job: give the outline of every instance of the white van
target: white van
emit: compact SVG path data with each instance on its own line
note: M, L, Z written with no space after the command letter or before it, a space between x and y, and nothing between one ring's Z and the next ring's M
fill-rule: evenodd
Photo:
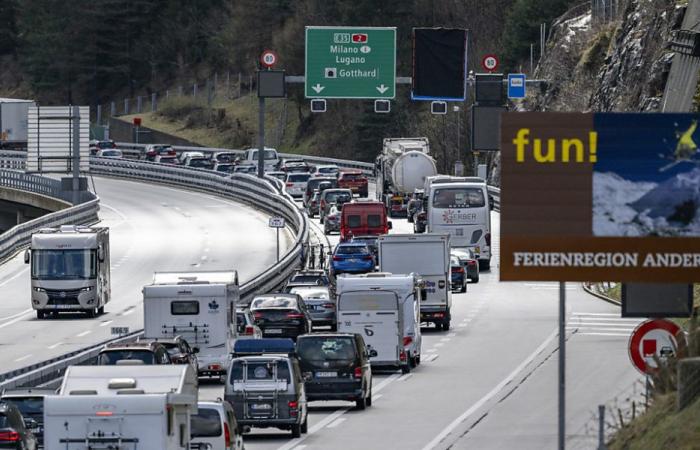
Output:
M47 395L44 400L44 449L49 450L123 449L144 449L179 450L188 449L190 444L190 416L197 413L198 390L196 373L189 365L120 365L114 366L71 366L67 368L58 395Z
M473 177L457 178L452 179L440 179L430 185L427 194L427 233L445 233L450 235L450 239L452 247L462 247L471 248L478 256L480 269L486 270L490 269L491 251L491 220L490 213L492 206L489 196L486 183L481 179Z
M371 359L371 366L400 368L404 374L420 363L422 337L420 327L421 280L414 274L405 275L385 273L371 273L360 275L340 275L337 279L337 289L338 333L356 333L362 335L369 351L374 350L378 354Z
M143 287L144 326L144 338L151 339L171 338L179 335L183 337L197 353L199 376L224 376L231 361L232 342L236 337L236 328L233 316L239 296L238 276L236 271L209 271L207 272L163 272L154 274L153 283Z
M264 154L264 159L265 171L275 171L279 166L280 161L278 153L276 149L272 148L265 147ZM241 163L251 163L257 166L258 162L258 149L256 148L246 149Z

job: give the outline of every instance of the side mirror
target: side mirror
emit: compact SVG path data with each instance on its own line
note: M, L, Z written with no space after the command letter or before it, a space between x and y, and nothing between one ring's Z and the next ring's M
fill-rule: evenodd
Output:
M494 209L494 199L490 194L488 197L489 207L489 209L492 210Z
M35 419L31 418L24 418L25 427L31 429L35 429L39 427L38 423Z
M378 352L374 349L370 349L368 353L368 357L371 358L377 357L378 356Z
M388 229L392 229L393 227L393 225L391 221L388 221L388 225L387 223Z
M98 259L100 262L104 262L105 255L104 254L104 249L102 245L99 245L97 251L97 255Z
M194 354L198 354L200 351L199 347L193 347L192 349L192 353Z
M30 262L30 251L28 248L24 253L24 262L25 264L29 264Z

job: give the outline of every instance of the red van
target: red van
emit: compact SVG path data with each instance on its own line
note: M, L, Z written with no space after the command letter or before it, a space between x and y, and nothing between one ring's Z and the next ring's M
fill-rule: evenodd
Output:
M374 201L370 202L364 201L353 203L345 203L342 208L340 231L340 241L350 240L352 236L369 235L376 235L387 234L391 226L391 222L388 221L385 207L383 203Z

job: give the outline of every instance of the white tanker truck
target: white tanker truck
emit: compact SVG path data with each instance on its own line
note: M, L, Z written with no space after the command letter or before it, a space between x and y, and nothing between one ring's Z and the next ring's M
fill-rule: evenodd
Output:
M437 171L434 159L429 154L429 143L427 137L417 138L384 138L383 143L383 149L376 161L377 175L378 199L386 205L389 216L407 215L407 202L415 190L423 188L426 177L437 175Z

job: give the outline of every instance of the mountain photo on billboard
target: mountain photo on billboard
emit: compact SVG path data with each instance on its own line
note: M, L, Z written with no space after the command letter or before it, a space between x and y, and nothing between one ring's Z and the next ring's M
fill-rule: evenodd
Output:
M688 114L595 114L594 124L598 137L599 147L593 169L593 235L598 236L624 237L659 236L667 237L680 236L700 236L700 130L698 126L700 116Z

